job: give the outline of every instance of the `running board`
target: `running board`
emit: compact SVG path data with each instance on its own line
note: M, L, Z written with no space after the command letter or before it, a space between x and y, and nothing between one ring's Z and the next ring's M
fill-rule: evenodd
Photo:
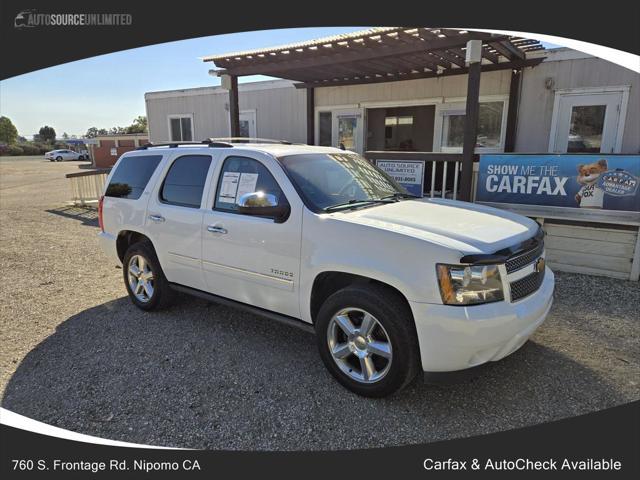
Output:
M264 309L206 292L174 283L169 283L172 289L210 301L242 310L289 326L297 328L309 333L315 333L314 327L310 324L298 319Z

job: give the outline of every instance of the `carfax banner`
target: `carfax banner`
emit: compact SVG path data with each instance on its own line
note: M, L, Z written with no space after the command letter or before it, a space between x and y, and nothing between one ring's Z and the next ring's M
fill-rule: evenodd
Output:
M542 205L564 207L634 211L640 211L640 155L614 155L596 154L592 155L546 154L535 155L525 154L497 154L493 155L481 155L476 199L479 201L518 204Z

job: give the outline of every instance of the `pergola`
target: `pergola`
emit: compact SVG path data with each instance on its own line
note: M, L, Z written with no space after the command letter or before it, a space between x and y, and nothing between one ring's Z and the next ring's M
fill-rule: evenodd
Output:
M307 89L307 143L315 144L314 108L315 88L331 86L356 85L468 74L468 81L460 199L470 199L473 157L476 142L479 102L480 72L512 70L506 134L505 151L513 151L521 69L539 64L545 57L527 58L527 53L545 49L538 41L519 37L471 31L437 28L384 27L276 47L204 57L204 62L213 62L218 69L213 72L223 78L223 84L229 91L231 135L239 137L238 76L265 75L296 81L296 88Z

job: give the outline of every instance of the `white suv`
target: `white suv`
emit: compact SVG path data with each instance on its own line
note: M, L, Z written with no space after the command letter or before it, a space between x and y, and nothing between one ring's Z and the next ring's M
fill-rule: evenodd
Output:
M553 302L554 274L544 264L543 232L535 221L515 214L471 203L413 197L386 174L355 153L324 147L284 144L234 144L211 141L205 144L149 146L123 154L110 173L99 209L101 245L116 263L123 265L124 281L133 304L149 311L168 305L175 290L243 308L270 318L316 331L320 356L329 370L342 385L363 396L385 396L407 385L419 371L442 372L461 370L505 357L521 347L544 320Z

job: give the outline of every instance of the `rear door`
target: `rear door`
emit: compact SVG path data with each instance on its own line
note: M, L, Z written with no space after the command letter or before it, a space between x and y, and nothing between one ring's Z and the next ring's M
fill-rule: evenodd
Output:
M207 191L211 168L215 164L213 155L179 152L171 157L167 163L162 178L157 184L150 198L145 221L147 234L152 240L165 275L169 281L201 290L206 290L201 268L201 262L203 207L203 192Z

